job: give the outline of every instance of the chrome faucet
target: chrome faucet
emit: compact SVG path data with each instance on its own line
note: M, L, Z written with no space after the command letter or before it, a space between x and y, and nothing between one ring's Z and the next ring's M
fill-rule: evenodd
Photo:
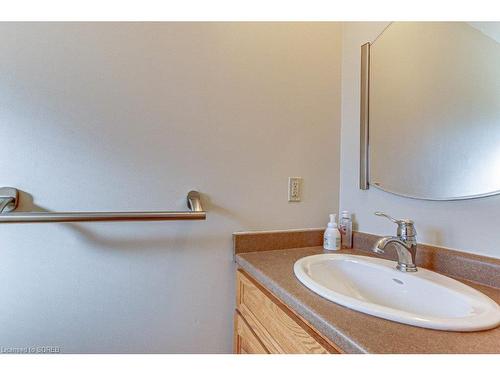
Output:
M415 263L417 247L416 236L416 232L413 221L407 219L397 220L386 214L381 212L375 212L375 215L385 217L398 225L397 232L397 236L384 237L378 240L373 249L375 253L383 254L386 247L391 244L395 247L398 257L398 263L396 268L400 271L405 272L416 272L417 270Z

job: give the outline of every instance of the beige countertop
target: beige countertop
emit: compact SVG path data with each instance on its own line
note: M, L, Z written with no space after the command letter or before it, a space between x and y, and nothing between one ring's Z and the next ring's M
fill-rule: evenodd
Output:
M295 261L305 256L323 253L323 247L305 247L301 248L240 253L235 256L236 264L263 285L288 306L306 320L319 332L347 353L500 353L500 327L491 330L476 332L448 332L421 328L390 321L352 310L329 301L309 290L297 280L292 270ZM500 289L460 280L466 284L477 289L487 295L498 303L500 302ZM366 252L358 252L354 250L341 253L354 253L367 256Z

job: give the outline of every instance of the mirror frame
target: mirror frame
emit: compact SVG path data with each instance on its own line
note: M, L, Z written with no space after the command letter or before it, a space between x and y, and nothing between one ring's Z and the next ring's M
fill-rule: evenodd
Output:
M361 46L361 72L360 95L360 166L359 185L361 190L369 190L369 142L368 144L369 136L369 84L370 62L370 47L371 43L368 42Z

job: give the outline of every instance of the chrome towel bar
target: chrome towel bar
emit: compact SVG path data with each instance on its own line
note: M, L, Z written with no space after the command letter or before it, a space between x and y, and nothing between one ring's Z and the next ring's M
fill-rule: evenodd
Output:
M187 195L187 205L190 211L141 211L119 212L11 212L18 206L18 190L14 188L4 187L0 189L0 223L36 223L59 222L78 222L101 221L158 221L181 220L206 220L206 214L202 206L199 192L195 191L190 191Z

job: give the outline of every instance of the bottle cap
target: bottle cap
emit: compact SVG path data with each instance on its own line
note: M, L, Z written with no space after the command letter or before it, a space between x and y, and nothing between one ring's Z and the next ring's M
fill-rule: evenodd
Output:
M349 211L345 210L341 212L341 217L344 218L349 218L351 217L351 213L350 215Z
M337 228L336 218L336 214L331 214L329 215L330 219L330 222L328 223L328 227L333 228Z

